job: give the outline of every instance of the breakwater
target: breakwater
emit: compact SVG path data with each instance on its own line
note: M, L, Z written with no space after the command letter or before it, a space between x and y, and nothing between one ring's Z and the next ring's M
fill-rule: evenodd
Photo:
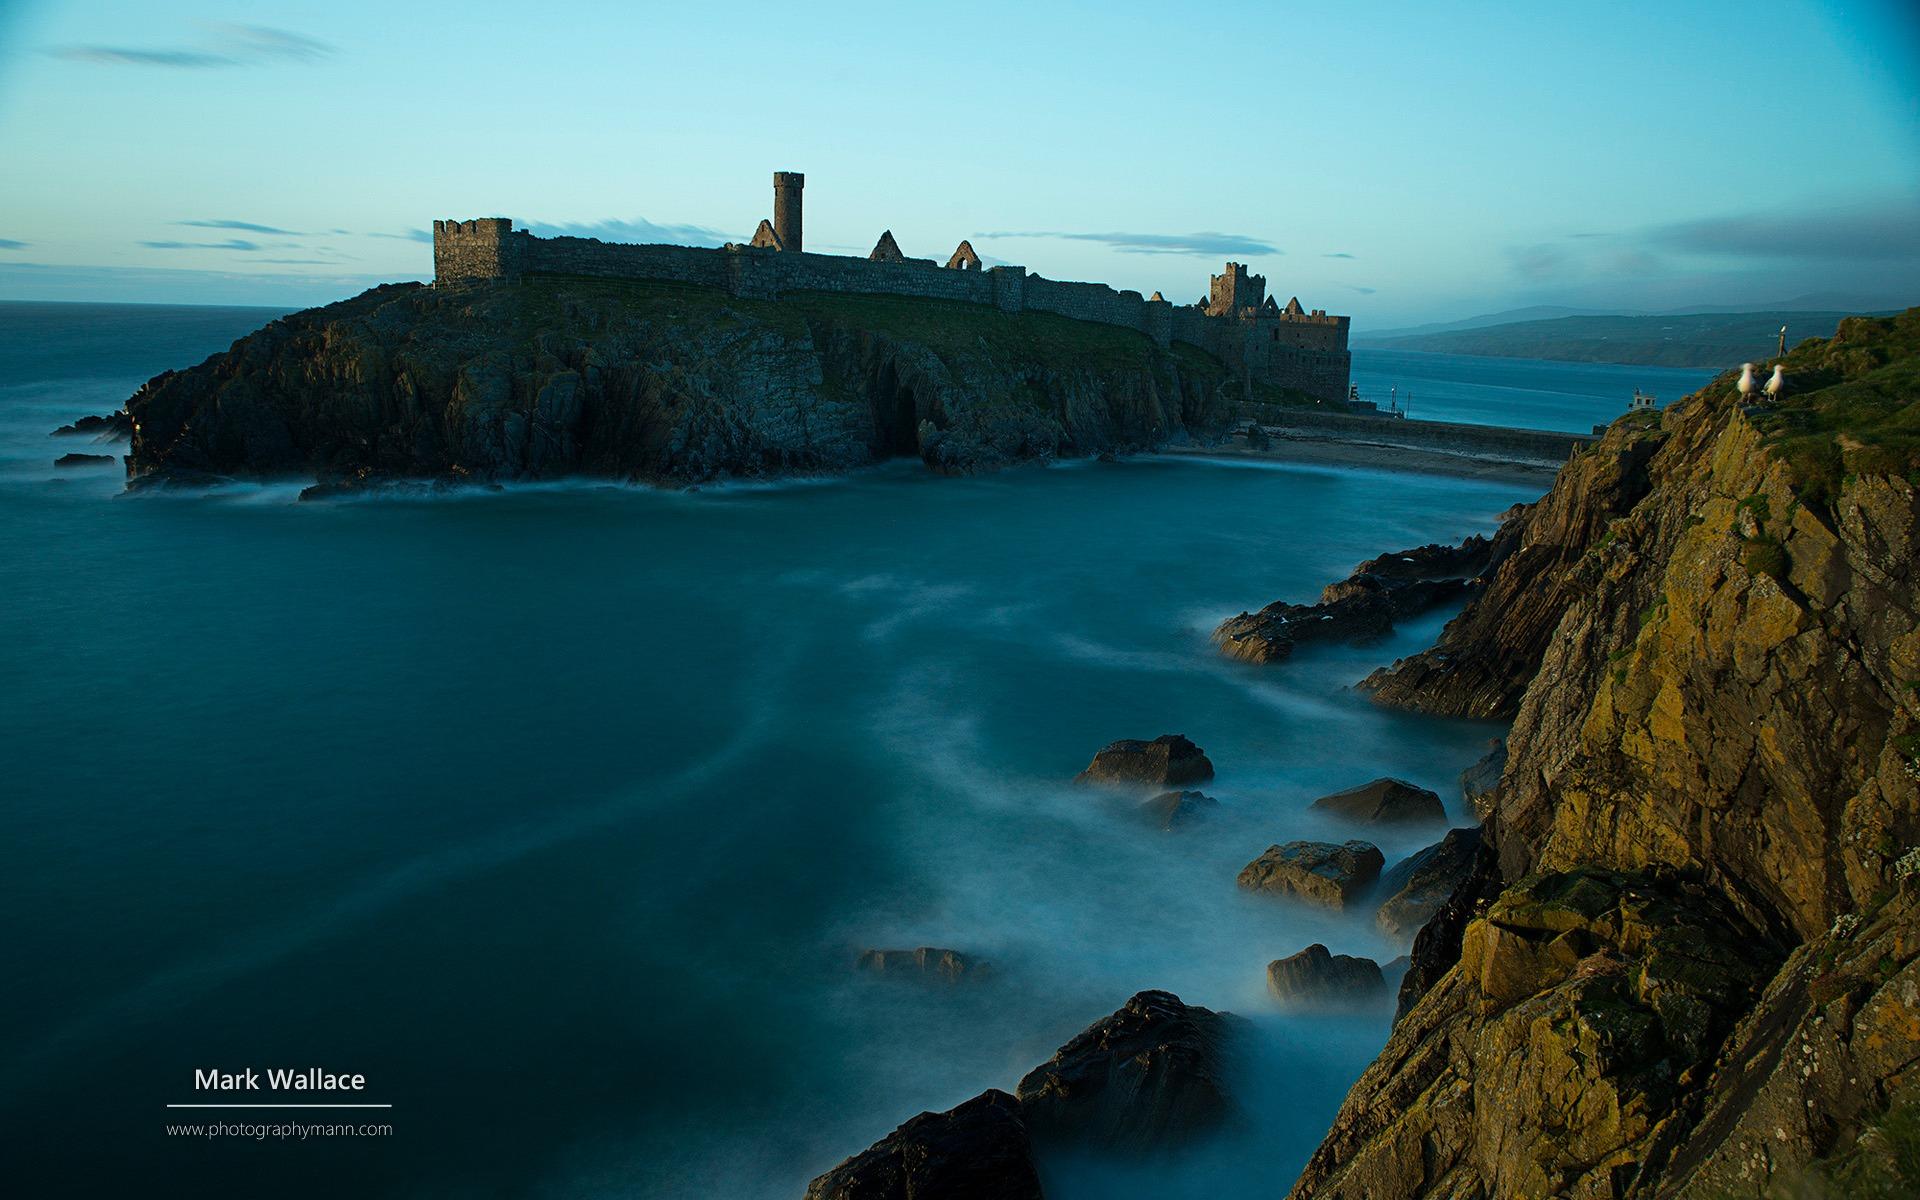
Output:
M1288 409L1251 405L1244 407L1243 415L1275 435L1340 441L1361 442L1532 463L1561 464L1577 450L1598 442L1596 436L1553 431L1501 426L1325 412L1311 409Z

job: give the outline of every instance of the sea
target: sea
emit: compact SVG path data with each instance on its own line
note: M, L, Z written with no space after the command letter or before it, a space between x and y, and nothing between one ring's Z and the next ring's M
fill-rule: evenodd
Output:
M786 1197L910 1117L1016 1081L1078 1031L1149 987L1249 1019L1234 1068L1241 1118L1212 1139L1144 1160L1043 1159L1054 1200L1281 1194L1390 1028L1391 1001L1340 1014L1288 1015L1265 995L1266 963L1316 942L1387 963L1407 951L1370 921L1240 892L1236 872L1279 841L1349 836L1307 811L1315 796L1391 774L1436 790L1465 825L1458 778L1501 727L1382 711L1349 689L1370 670L1431 643L1449 613L1433 613L1374 646L1317 648L1267 668L1223 660L1207 639L1219 620L1277 599L1305 601L1373 554L1481 532L1539 488L1492 480L1186 456L1066 463L950 480L903 461L841 477L666 490L582 480L414 497L298 503L301 481L127 494L119 466L54 469L62 452L126 452L51 429L117 407L149 375L199 361L277 314L256 309L0 304L0 968L0 1129L10 1196ZM1636 385L1673 399L1709 373L1361 351L1354 372L1364 395L1411 389L1415 416L1581 430L1622 410ZM1177 732L1194 738L1216 764L1213 819L1170 834L1072 778L1107 741ZM856 971L863 949L949 946L994 964L983 981L945 988ZM279 1068L363 1076L361 1090L309 1098L390 1108L181 1108L187 1104L285 1102L263 1079ZM1436 830L1376 831L1390 862L1438 838ZM252 1069L263 1090L215 1093L196 1076Z

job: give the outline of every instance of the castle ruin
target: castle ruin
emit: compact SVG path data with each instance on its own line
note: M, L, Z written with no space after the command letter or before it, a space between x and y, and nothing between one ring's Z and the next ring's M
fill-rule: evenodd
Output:
M770 300L797 291L906 296L990 305L1006 313L1035 311L1135 329L1165 348L1177 340L1207 351L1231 367L1250 392L1255 383L1290 388L1320 400L1344 401L1348 396L1350 318L1303 308L1296 297L1283 307L1266 293L1266 279L1233 262L1211 279L1207 296L1189 307L1100 284L1050 280L1014 265L986 267L964 239L947 262L907 257L887 230L868 257L816 254L803 250L802 173L776 172L773 219L762 220L750 242L714 248L614 243L579 237L537 237L501 217L433 222L435 282L516 281L527 275L572 275L659 280L715 287L737 297Z

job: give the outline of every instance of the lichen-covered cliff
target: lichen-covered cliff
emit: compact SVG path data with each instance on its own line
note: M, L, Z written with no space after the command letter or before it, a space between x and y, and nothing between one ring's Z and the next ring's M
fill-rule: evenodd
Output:
M1138 332L1037 313L1007 315L982 306L913 299L799 294L775 302L734 299L714 290L667 284L533 276L513 285L394 285L276 321L198 366L157 377L131 398L133 474L511 479L579 475L666 482L845 469L906 454L944 471L975 471L1027 460L1142 448L1223 427L1237 393L1220 362L1184 344L1162 350Z
M1848 319L1833 339L1805 343L1784 359L1791 395L1776 409L1742 410L1729 375L1655 417L1627 417L1563 471L1547 498L1512 515L1496 539L1489 583L1431 649L1366 681L1379 702L1440 713L1513 716L1507 764L1486 807L1491 855L1416 943L1404 1016L1291 1193L1307 1197L1733 1197L1861 1194L1915 1170L1914 1106L1920 1095L1920 679L1914 567L1920 541L1920 309L1892 319Z

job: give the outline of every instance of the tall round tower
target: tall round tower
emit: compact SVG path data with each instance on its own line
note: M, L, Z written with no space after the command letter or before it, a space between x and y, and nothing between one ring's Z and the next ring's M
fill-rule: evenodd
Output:
M795 172L775 172L774 177L774 227L784 251L802 252L802 190L804 186L804 174Z

